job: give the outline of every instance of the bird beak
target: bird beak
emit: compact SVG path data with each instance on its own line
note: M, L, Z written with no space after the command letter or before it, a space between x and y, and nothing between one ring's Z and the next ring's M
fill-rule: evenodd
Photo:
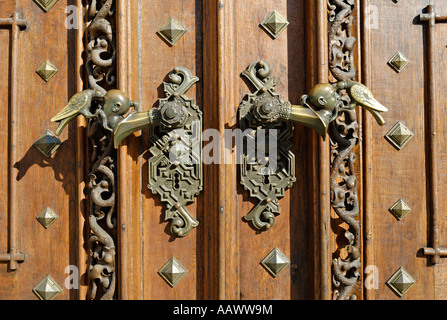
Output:
M374 99L370 99L370 101L364 102L362 105L362 107L369 111L373 116L376 120L380 126L382 126L386 124L386 122L380 113L383 112L388 112L388 109L384 106Z

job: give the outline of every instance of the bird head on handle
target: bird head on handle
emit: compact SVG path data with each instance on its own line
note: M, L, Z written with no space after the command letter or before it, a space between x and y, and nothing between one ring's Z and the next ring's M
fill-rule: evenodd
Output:
M324 83L315 85L310 91L308 95L302 95L302 102L300 106L292 106L289 119L300 124L307 126L315 130L325 140L330 123L334 121L338 116L341 110L350 110L359 105L372 113L374 117L380 125L384 125L385 121L379 112L386 112L389 110L378 102L373 96L368 88L360 83L353 81L344 81L334 84ZM346 90L352 101L351 105L345 106L340 90Z
M310 91L308 95L307 100L314 108L319 115L327 124L333 121L337 118L339 111L343 104L341 97L332 85L325 83L315 85ZM306 99L304 96L303 100L305 101Z
M113 89L113 90L108 91L104 97L104 102L102 107L98 114L102 118L104 127L108 130L113 132L119 123L123 120L125 115L129 112L130 108L137 109L139 106L137 102L131 101L127 94L120 90Z
M128 112L132 105L130 100L126 93L120 90L110 90L105 94L104 101L103 110L106 116L108 117L113 115L118 116L123 116Z

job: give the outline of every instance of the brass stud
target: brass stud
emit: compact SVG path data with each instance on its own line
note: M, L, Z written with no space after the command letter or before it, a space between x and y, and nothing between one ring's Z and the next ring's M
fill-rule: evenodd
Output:
M414 133L409 130L405 125L399 121L385 136L389 142L399 150L400 150L414 137Z
M47 229L60 217L50 208L48 207L40 213L38 217L37 215L37 220Z
M175 287L183 278L188 272L185 268L176 258L171 258L158 272L162 278L172 287Z
M411 210L411 209L407 203L402 199L401 199L397 201L389 210L399 221L403 219Z
M407 293L410 289L416 282L406 270L401 267L386 283L399 297L401 297Z
M172 46L184 35L187 31L177 20L172 17L170 17L166 23L156 32Z
M62 143L58 137L52 132L50 130L46 130L42 135L34 144L35 147L43 154L48 158L52 156Z
M272 276L276 278L280 273L290 265L290 261L278 248L274 248L261 263Z
M60 287L52 277L48 275L48 276L43 279L33 290L34 293L42 300L52 300L56 298L62 291L61 287Z
M409 61L402 53L398 51L393 56L388 62L388 63L396 72L400 73L406 66L409 62Z
M58 71L57 67L55 66L54 65L51 61L47 60L37 69L37 73L44 81L48 82Z
M289 22L283 17L275 10L274 10L267 16L261 24L262 27L272 36L276 39L288 26Z
M59 1L57 0L35 0L36 3L46 12L47 12Z

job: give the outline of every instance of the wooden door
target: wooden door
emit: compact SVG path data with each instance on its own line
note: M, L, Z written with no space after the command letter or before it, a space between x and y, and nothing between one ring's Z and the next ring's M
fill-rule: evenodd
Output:
M444 36L447 28L442 18L447 10L446 3L442 1L409 1L404 4L385 1L366 1L363 10L372 22L369 28L364 29L363 80L388 105L387 124L381 128L366 124L364 133L365 175L364 200L365 266L372 266L367 274L372 275L371 270L376 269L379 285L364 292L369 299L445 299L445 261L442 257L445 243L445 218L442 213L445 208L445 136L445 88L444 57L446 49ZM401 267L407 272L415 283L402 297L386 283ZM397 60L406 62L401 70L395 70L388 61L398 52ZM398 138L396 147L393 143L393 128L397 128L403 141ZM440 258L436 261L428 248L439 248ZM431 26L430 17L431 8L437 13L436 23ZM398 217L390 212L396 202Z
M446 202L443 196L444 153L443 94L443 35L446 5L432 1L439 15L433 28L429 23L428 0L399 1L265 0L186 0L14 1L4 0L0 2L1 75L7 85L0 87L3 110L0 114L2 145L0 220L0 299L264 300L333 299L440 299L444 298L443 220L441 212ZM309 128L295 124L286 151L289 170L279 176L292 184L279 191L269 228L260 228L245 218L262 200L242 185L241 165L236 162L235 132L241 128L240 107L257 88L243 73L250 65L261 60L270 66L276 94L296 106L316 83L358 80L368 86L380 102L388 107L385 126L377 126L372 116L360 108L340 112L325 141ZM114 138L108 133L101 136L93 134L94 120L77 117L58 138L54 133L57 125L50 121L76 93L88 88L105 92L118 88L127 94L141 114L157 108L174 92L178 70L198 79L176 98L197 106L202 114L203 148L199 191L184 206L196 222L186 236L171 227L180 221L169 195L160 196L160 189L170 190L174 181L151 191L154 171L151 165L157 143L151 138L155 129L144 128L123 140L117 149L107 148ZM283 269L276 274L262 263L269 254L275 252ZM426 255L438 252L440 260ZM409 135L404 146L395 146ZM271 188L269 178L260 182ZM262 23L270 18L270 29ZM390 58L398 58L394 68Z

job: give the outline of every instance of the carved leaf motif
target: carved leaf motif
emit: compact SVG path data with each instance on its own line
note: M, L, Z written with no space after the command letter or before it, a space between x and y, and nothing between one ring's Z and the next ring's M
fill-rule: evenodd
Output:
M348 243L346 250L348 254L345 259L338 257L333 260L333 282L335 287L334 298L342 300L347 299L356 299L356 295L352 293L360 277L359 271L361 267L359 250L360 238L360 224L357 218L359 211L359 206L357 192L357 186L354 167L356 158L353 150L358 143L358 124L355 110L342 110L337 119L331 125L329 132L331 140L331 201L332 207L342 221L348 224L348 230L343 234ZM352 34L352 12L354 8L354 0L328 0L329 16L329 30L330 70L336 81L353 80L356 75L353 57L353 51L356 41ZM348 95L342 92L342 99L347 107L350 103L350 99Z
M116 253L114 236L116 232L116 152L113 146L113 140L112 133L104 128L101 117L90 120L88 132L92 154L88 188L89 192L89 226L90 230L89 245L89 266L88 275L91 283L89 295L90 299L113 300L116 296ZM88 42L86 49L87 53L86 66L89 82L89 88L106 92L106 86L113 86L115 82L115 62L116 58L115 41L113 35L113 0L101 0L98 4L96 0L92 0L90 4L89 16L91 22L86 31Z

